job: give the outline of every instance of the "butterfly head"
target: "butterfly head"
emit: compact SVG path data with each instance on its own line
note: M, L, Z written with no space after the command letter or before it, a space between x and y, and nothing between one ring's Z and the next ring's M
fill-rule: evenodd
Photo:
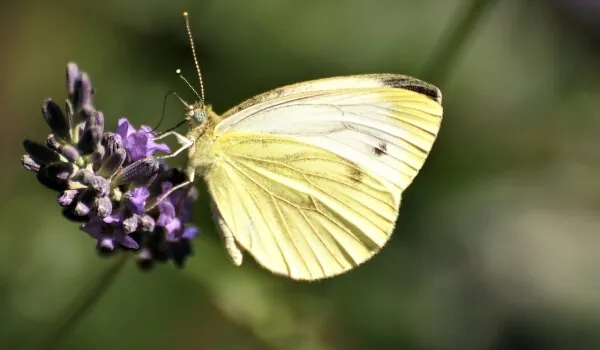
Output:
M186 103L183 99L176 95L182 103L186 110L185 115L185 119L187 122L189 130L204 130L219 123L221 119L212 109L211 105L204 104L202 101L200 101L193 103Z
M198 102L186 105L187 110L186 117L191 127L195 127L204 124L207 118L208 113L207 112L207 106L202 102Z

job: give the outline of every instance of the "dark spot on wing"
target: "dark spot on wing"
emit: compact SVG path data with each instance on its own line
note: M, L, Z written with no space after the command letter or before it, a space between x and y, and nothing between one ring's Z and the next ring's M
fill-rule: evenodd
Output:
M391 87L398 88L402 88L408 90L413 91L426 96L435 101L441 104L442 96L440 90L436 87L430 84L420 80L411 77L399 75L387 75L381 80L384 85Z
M375 155L380 156L383 154L387 154L387 144L383 142L380 142L378 146L373 148Z
M351 162L350 164L349 162L349 170L348 174L350 178L354 181L358 183L362 183L363 177L364 175L360 168L357 164Z

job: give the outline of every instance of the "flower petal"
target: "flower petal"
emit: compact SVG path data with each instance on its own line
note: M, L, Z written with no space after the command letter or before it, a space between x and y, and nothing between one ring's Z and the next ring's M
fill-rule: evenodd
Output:
M87 120L86 124L86 128L96 127L100 128L101 132L105 131L104 130L104 116L102 112L94 110L90 105L91 113L91 117Z
M104 132L101 142L102 145L105 149L105 158L109 157L113 154L119 149L124 149L123 138L118 134L110 132Z
M102 164L102 165L98 171L98 175L108 178L114 174L121 168L125 161L127 156L125 149L121 148L113 152L112 155L107 158Z
M158 204L160 214L156 223L157 226L166 226L168 225L170 221L174 219L176 214L174 205L169 201L166 199L162 201Z
M145 148L146 148L146 155L152 155L156 151L160 151L165 153L169 153L170 149L168 145L164 143L157 143L154 141L156 136L152 130L149 126L141 126L139 133L145 133L147 136L147 140Z
M97 215L102 218L106 217L111 214L112 210L112 202L109 197L101 197L96 199L95 207Z
M118 212L112 214L102 219L103 222L108 224L112 224L119 223L123 220L124 214L122 211L118 211Z
M106 237L97 240L97 244L96 246L99 251L104 252L111 252L115 250L114 240L110 238Z
M135 214L133 214L133 215L123 220L123 223L122 223L125 234L129 234L137 230L139 218L139 216Z
M108 180L100 176L94 176L90 184L91 188L95 191L96 194L101 197L108 196L110 193L111 187L110 189L110 184Z
M129 143L127 148L131 161L135 161L144 157L148 155L146 146L148 141L148 136L145 134L139 132L135 132L128 137Z
M187 239L192 239L196 237L199 231L199 229L195 226L190 226L185 228L181 237Z
M47 123L50 127L53 133L54 133L64 140L70 140L70 125L69 121L62 111L59 105L50 99L49 99L44 102L42 108L42 112L45 119Z
M88 215L93 207L94 207L95 197L91 191L84 190L79 197L76 205L74 211L76 215L81 216Z
M73 204L63 208L61 211L61 213L66 219L70 221L84 223L89 221L89 217L87 216L80 216L74 213L74 207L75 203L73 203Z
M73 163L77 162L80 157L79 151L72 145L63 141L53 134L49 134L46 140L46 145L51 149L57 152L65 157L68 161Z
M74 89L75 81L80 74L80 71L78 65L70 61L67 65L66 75L67 81L67 90L69 95L71 95L74 93Z
M91 82L87 73L84 72L77 75L74 82L73 88L73 92L71 96L71 102L76 112L83 107L90 106L92 103L92 86Z
M37 175L37 179L45 186L51 189L61 191L66 189L71 185L69 180L75 171L75 167L72 163L58 162L59 163L54 163L41 168Z
M38 172L40 171L41 165L36 162L33 159L29 154L27 154L22 157L22 164L26 169L37 173Z
M36 162L42 165L46 165L51 163L60 161L60 155L46 146L36 142L28 140L24 140L23 145L26 151L32 158Z
M60 205L64 207L71 205L76 199L79 192L78 190L65 190L58 196L57 200Z
M176 233L181 230L182 226L181 221L179 218L176 217L171 220L167 222L164 226L167 232L167 239L170 240L169 238L171 237L168 236L172 236L171 238L173 239L177 239L180 237L177 237Z
M93 216L89 220L89 221L82 225L80 227L81 230L87 233L92 237L98 239L102 237L104 235L105 225L101 218Z
M117 134L125 141L131 134L135 132L135 130L133 127L126 118L120 118L118 121L118 126L115 132Z
M129 210L134 213L140 215L144 214L146 201L150 195L149 190L145 187L140 186L135 188L130 191L126 192L124 196L124 199Z
M139 223L141 231L146 232L150 232L154 231L155 227L155 221L151 216L147 215L142 215L139 220Z
M78 149L80 149L83 154L90 154L94 152L97 148L99 144L102 137L102 130L98 127L92 127L84 130L78 143Z
M131 237L130 236L123 233L115 233L115 238L117 242L121 245L126 248L133 249L138 249L139 247L138 243Z

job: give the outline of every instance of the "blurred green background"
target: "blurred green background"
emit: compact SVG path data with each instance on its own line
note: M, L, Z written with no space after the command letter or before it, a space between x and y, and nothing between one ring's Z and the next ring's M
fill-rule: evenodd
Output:
M209 103L220 113L255 94L289 83L344 74L392 72L416 75L443 88L445 113L440 136L425 167L405 195L396 233L388 245L371 261L344 275L318 283L298 283L261 271L248 255L240 268L229 264L210 217L205 195L196 206L196 222L203 232L195 242L196 253L182 271L168 264L142 274L131 261L98 305L62 339L59 349L407 349L457 350L600 349L600 137L600 0L497 0L482 17L462 48L442 74L426 67L472 0L321 0L74 1L6 0L0 6L0 103L1 109L0 180L0 349L22 349L50 327L74 298L93 281L110 262L95 255L93 240L62 218L53 192L44 188L20 164L23 138L43 141L49 131L39 111L44 98L65 99L64 67L73 60L89 73L97 91L96 106L105 113L107 129L114 129L118 118L125 115L137 125L158 123L165 93L174 89L188 101L195 98L174 72L177 67L195 84L193 65L181 13L189 10ZM164 127L174 125L182 119L183 108L173 99L168 102Z

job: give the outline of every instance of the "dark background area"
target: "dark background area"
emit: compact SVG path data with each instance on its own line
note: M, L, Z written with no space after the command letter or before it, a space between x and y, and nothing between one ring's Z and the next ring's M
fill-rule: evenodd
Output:
M65 99L64 67L73 60L89 73L96 88L96 107L104 112L108 131L124 115L136 125L158 123L165 93L173 89L189 101L195 96L175 74L177 67L195 84L194 68L181 13L189 10L208 101L219 113L260 92L298 81L347 74L390 72L415 75L443 88L445 113L440 136L427 163L405 195L396 231L390 243L371 261L344 275L317 283L296 283L261 270L248 255L242 268L230 265L212 222L205 194L197 204L195 222L203 232L195 241L196 254L182 271L168 264L143 274L131 262L99 303L62 342L61 349L407 349L459 350L600 349L600 177L600 2L589 0L536 1L498 0L482 18L443 79L424 71L441 42L471 1L328 0L76 1L8 0L0 4L0 136L0 349L19 349L43 332L109 262L95 255L94 241L61 216L54 193L45 189L20 164L22 139L44 140L49 131L39 111L44 98ZM182 117L184 108L173 99L168 101L164 127L175 125Z

